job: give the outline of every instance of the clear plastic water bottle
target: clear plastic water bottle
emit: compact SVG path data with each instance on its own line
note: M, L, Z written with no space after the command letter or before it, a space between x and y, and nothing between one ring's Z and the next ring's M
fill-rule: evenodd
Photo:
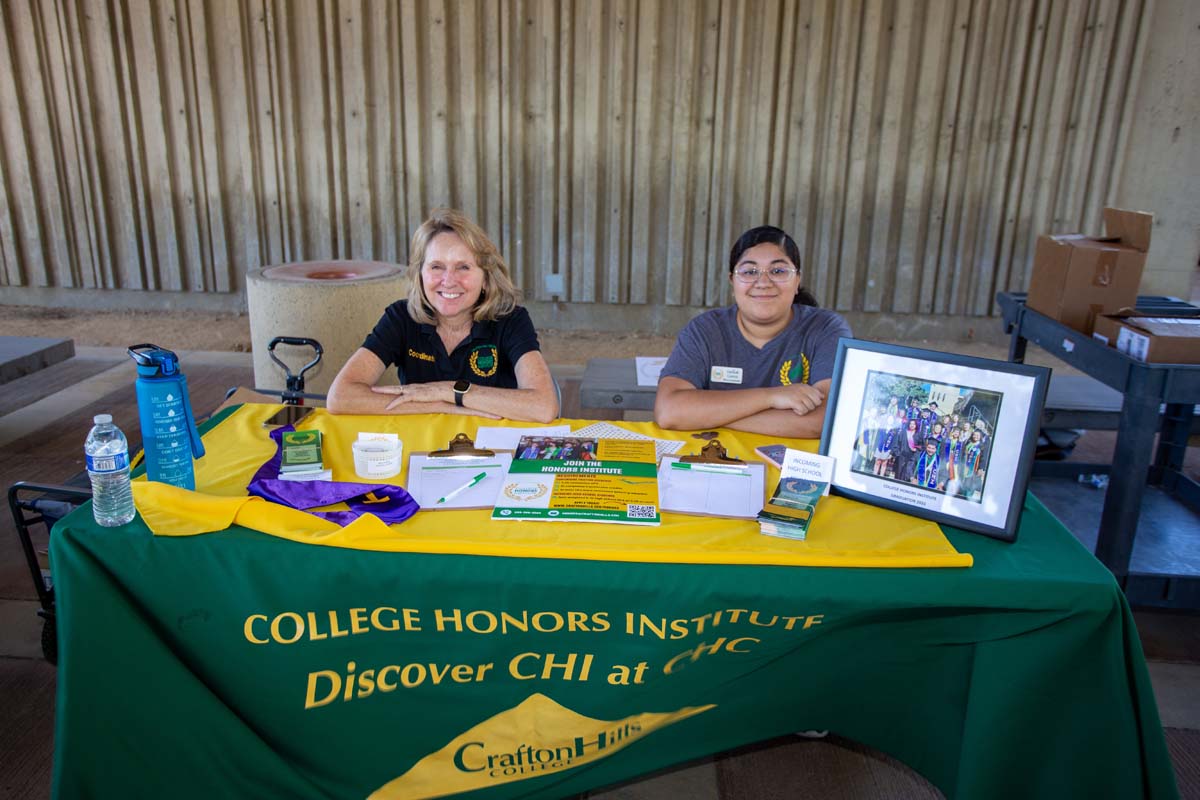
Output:
M131 488L128 449L126 438L119 428L113 424L111 414L100 414L93 417L94 425L85 441L85 454L93 495L93 511L96 522L105 527L121 526L131 521L135 514Z

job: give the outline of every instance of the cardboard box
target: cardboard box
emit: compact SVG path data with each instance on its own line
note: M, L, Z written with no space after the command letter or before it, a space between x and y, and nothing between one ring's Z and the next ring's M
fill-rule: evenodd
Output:
M1096 318L1093 337L1101 340L1136 359L1143 362L1185 364L1200 364L1200 317L1145 315L1133 312L1111 315L1102 315Z
M1103 212L1106 237L1094 238L1080 234L1039 236L1035 252L1032 275L1026 305L1083 333L1091 333L1097 316L1135 305L1150 239L1153 214L1107 208Z

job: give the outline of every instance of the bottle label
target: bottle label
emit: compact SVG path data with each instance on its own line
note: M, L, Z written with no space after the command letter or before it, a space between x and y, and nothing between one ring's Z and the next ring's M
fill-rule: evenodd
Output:
M86 455L87 471L93 473L105 473L121 471L129 467L129 460L127 451L113 455L97 456Z

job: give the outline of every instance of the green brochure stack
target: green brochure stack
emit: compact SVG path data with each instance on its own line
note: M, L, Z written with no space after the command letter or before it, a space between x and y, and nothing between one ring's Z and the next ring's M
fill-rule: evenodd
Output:
M321 432L316 430L285 431L281 436L282 451L279 478L283 480L330 480L332 471L324 469Z
M767 535L796 539L805 539L816 505L821 498L828 484L801 477L782 477L772 497L757 516L760 526L760 532Z

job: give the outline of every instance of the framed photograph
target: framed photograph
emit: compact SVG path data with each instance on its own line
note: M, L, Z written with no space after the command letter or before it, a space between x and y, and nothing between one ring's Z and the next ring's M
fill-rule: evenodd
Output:
M839 342L819 453L836 458L832 485L835 492L862 501L1008 541L1015 540L1037 439L1049 377L1047 368L843 338Z

